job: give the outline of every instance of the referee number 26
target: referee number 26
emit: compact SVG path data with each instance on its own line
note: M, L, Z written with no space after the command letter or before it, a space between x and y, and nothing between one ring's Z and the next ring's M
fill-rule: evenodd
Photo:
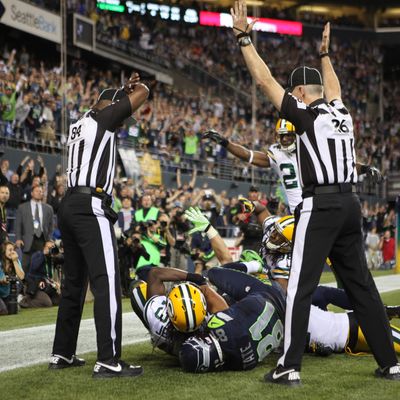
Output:
M348 133L349 131L349 129L347 125L345 120L332 119L332 123L334 124L336 130L340 133Z
M80 124L77 128L76 126L72 128L71 135L71 140L73 140L77 137L80 137L81 129L82 126Z

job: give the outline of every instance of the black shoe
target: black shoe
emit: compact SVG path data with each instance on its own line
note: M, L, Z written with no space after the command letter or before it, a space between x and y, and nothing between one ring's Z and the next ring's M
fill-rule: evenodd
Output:
M126 377L134 377L139 376L143 374L143 368L140 366L136 366L130 365L121 360L115 361L108 363L97 361L94 367L93 374L92 373L93 378L103 378Z
M382 378L384 378L390 380L395 380L400 381L400 365L399 363L391 367L386 367L382 369L380 368L376 369L375 374L375 376Z
M272 370L264 376L264 380L269 383L273 383L278 384L290 386L301 386L300 373L294 369L286 369L280 366L276 367L278 368Z
M72 367L77 367L84 366L85 364L85 360L83 359L78 358L74 355L69 359L65 357L60 355L54 354L52 356L48 366L49 369L62 369Z
M400 306L386 306L385 304L385 309L389 320L393 319L394 318L400 318Z

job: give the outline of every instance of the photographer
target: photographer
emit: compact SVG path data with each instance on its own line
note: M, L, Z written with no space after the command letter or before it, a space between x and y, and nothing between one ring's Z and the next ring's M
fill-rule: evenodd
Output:
M0 315L12 314L16 314L18 311L17 297L19 290L17 282L18 280L23 280L25 276L17 253L15 249L15 245L13 243L6 241L1 246L0 282Z
M133 232L127 240L126 244L128 247L133 257L132 264L136 271L137 278L146 281L149 270L154 267L159 267L161 258L161 250L166 248L167 242L157 233L159 226L158 221L150 220L145 222L144 221L134 227Z
M26 278L27 285L25 295L20 303L21 307L26 308L31 308L50 307L53 305L58 305L60 298L60 284L53 279L54 274L53 265L60 262L60 256L58 247L55 247L55 243L52 241L47 241L44 245L43 250L35 252L32 256L29 271Z
M170 223L170 219L168 215L164 213L161 213L158 218L159 228L159 234L162 239L166 242L166 247L161 249L161 253L160 262L161 266L166 266L164 267L170 266L171 254L171 250L175 245L176 242L173 231L171 229Z
M191 225L184 214L183 208L181 203L175 202L175 207L171 210L170 215L171 216L170 229L173 234L175 239L175 243L173 247L171 245L171 265L175 268L187 271L187 262L188 264L187 256L189 256L191 252L189 247L188 242L187 232L191 229Z

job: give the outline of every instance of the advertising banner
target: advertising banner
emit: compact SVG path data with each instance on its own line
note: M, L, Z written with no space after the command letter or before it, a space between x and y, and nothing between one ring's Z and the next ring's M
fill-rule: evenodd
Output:
M61 18L60 16L29 4L18 0L0 0L0 22L11 27L46 39L57 43L61 43Z

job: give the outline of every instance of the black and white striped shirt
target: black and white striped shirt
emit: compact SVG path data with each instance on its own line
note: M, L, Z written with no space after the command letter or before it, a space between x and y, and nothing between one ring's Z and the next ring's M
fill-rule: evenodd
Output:
M297 160L299 168L300 181L303 188L312 185L325 185L343 183L357 183L357 177L353 125L351 115L341 101L335 100L329 103L322 99L316 100L308 106L289 93L285 93L281 109L281 116L292 122L296 126L297 140Z
M90 110L86 113L75 123L70 125L67 145L68 149L67 186L70 188L80 186L103 189L108 195L112 194L116 155L116 138L115 131L117 127L121 125L124 120L130 116L132 112L129 97L127 96L98 111Z

